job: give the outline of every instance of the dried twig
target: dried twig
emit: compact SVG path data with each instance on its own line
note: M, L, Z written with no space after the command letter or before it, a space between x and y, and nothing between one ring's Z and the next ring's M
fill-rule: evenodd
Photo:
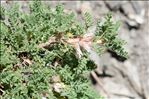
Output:
M109 93L103 88L103 85L100 80L99 77L98 78L96 74L93 70L91 73L92 76L98 84L101 89L101 94L105 96L105 97L109 97Z
M50 37L48 41L44 43L39 44L38 46L39 48L43 48L48 47L51 43L56 42L56 38L54 37Z

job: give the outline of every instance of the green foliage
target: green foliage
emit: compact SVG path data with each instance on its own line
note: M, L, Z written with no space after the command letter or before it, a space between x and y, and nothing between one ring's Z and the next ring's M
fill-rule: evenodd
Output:
M84 19L85 23L86 27L85 25L86 29L91 26L92 26L93 22L92 21L92 15L91 17L90 13L86 12L85 14L84 12Z
M105 48L111 50L115 52L120 56L125 57L123 58L127 58L127 53L122 46L123 45L126 43L122 40L118 38L117 37L118 34L117 33L118 29L120 25L120 22L118 21L114 23L111 19L112 19L112 15L109 13L110 14L106 14L108 15L106 16L104 21L98 21L97 24L96 31L95 36L96 34L96 39L101 39L102 41L103 42L104 42L103 46L100 48Z
M73 13L64 13L62 5L58 5L54 10L43 4L39 1L30 1L29 6L30 12L26 13L19 11L19 5L15 4L9 9L5 9L1 7L1 13L0 17L1 25L1 30L0 34L1 38L0 47L0 72L0 90L1 98L6 99L29 99L33 98L35 99L39 99L43 96L47 97L47 99L101 99L89 86L90 83L88 79L85 75L97 67L88 57L87 53L84 50L81 58L76 57L74 48L68 44L64 43L59 38L56 43L53 43L46 48L41 48L37 45L48 41L49 37L59 37L69 38L66 34L70 33L74 36L80 36L84 34L86 29L92 25L91 17L87 12L85 15L85 27L76 21ZM123 50L121 46L121 41L115 38L117 29L117 24L113 25L113 24L108 16L106 20L101 26L97 24L96 34L95 39L100 37L106 42L103 46L111 49L117 52L118 54L123 55ZM55 91L53 87L56 82L58 84L62 87L59 92ZM60 77L58 82L52 81L52 76L56 76ZM8 18L8 25L3 19Z

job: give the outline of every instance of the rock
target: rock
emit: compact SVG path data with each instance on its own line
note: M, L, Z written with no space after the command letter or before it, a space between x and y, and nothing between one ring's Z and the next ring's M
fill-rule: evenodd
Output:
M105 1L106 6L112 11L116 11L120 8L122 4L126 3L126 1L115 1L117 2L113 1Z
M30 13L29 7L28 6L28 2L26 1L20 1L19 6L20 4L20 11L24 13Z
M52 87L54 89L52 90L58 93L62 92L62 89L63 91L66 86L65 87L64 83L54 83Z
M95 17L95 20L97 20L101 18L102 17L107 14L108 11L109 13L109 10L106 6L104 2L105 1L93 1L95 2L91 2L91 5L92 9L94 12L93 16Z
M42 97L42 99L48 99L46 97Z
M143 24L144 22L144 10L143 10L141 15L132 14L128 14L128 18L132 20L133 21L134 21L138 24ZM133 25L132 24L132 26L133 26Z
M89 1L84 2L82 3L78 1L77 4L77 8L78 6L77 11L78 13L82 13L82 14L86 12L92 13L92 9Z
M132 6L128 1L127 3L126 3L122 5L121 6L119 10L122 11L120 12L126 16L128 16L128 14L135 14L135 12Z
M142 8L137 1L130 1L130 3L132 6L136 14L141 14L142 10Z
M145 10L140 7L138 3L139 2L132 1L129 3L127 3L123 5L121 5L120 10L128 19L127 18L126 22L129 28L130 29L134 28L137 29L141 26L140 25L144 23L144 20Z

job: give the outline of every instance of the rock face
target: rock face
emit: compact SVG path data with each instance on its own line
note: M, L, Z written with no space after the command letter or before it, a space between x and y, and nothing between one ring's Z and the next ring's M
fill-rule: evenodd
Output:
M95 78L96 82L94 86L97 91L102 95L110 99L149 99L149 45L149 2L147 1L126 1L122 2L118 1L106 1L102 0L100 1L61 1L59 2L63 3L65 8L71 10L75 12L78 18L78 20L81 20L81 15L84 11L88 11L93 14L92 15L95 21L103 16L110 11L111 11L115 20L120 20L122 23L119 32L119 37L125 40L127 43L125 47L129 54L129 58L126 60L122 62L122 61L117 60L117 58L112 55L110 51L101 56L101 65L95 71L94 80ZM22 7L21 6L22 11L26 11L27 10L26 5L27 1L18 1ZM42 1L46 4L52 4L52 6L55 6L58 1L52 1L50 2L46 1ZM7 0L7 5L5 1L1 1L1 3L7 7L12 2L8 1Z

